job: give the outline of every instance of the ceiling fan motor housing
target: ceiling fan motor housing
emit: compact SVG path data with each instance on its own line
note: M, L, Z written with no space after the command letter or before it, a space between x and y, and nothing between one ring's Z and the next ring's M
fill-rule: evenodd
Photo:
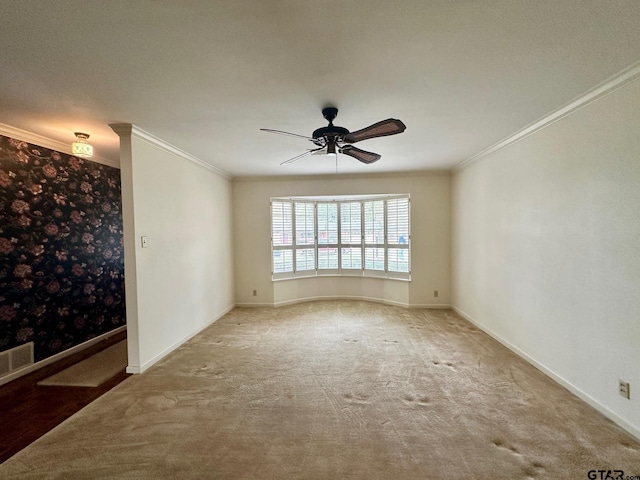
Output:
M349 133L348 129L341 127L330 125L329 126L320 128L314 131L312 135L316 144L320 146L327 145L327 153L330 154L336 153L336 143L338 142L342 143L345 135Z
M320 146L327 145L327 153L331 154L335 153L336 143L343 141L344 136L350 133L346 128L333 125L333 120L337 117L338 109L334 107L327 107L322 110L323 117L329 122L329 126L316 129L311 136L317 141L313 142Z
M332 136L334 137L343 136L351 132L347 129L342 127L330 125L330 126L320 128L315 130L311 136L315 139Z

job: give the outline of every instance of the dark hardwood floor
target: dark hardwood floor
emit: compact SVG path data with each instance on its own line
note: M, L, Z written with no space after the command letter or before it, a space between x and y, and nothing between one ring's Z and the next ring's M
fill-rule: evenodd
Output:
M40 386L36 383L126 338L126 332L120 332L84 350L15 380L0 387L0 464L49 431L69 417L114 387L129 376L124 370L111 379L97 387L76 387Z

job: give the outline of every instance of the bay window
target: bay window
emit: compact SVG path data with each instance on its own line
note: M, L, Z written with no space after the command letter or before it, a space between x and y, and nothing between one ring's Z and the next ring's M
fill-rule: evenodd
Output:
M329 275L354 275L406 279L410 279L410 200L408 195L378 195L374 196L355 196L335 198L321 197L271 198L271 211L272 275L273 279Z

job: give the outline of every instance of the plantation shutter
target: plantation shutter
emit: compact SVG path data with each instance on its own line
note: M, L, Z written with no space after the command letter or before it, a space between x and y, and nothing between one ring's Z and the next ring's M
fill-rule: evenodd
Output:
M293 272L293 230L292 201L279 200L271 202L272 232L272 269L273 275Z
M317 258L318 270L325 271L338 269L339 262L338 247L338 204L334 202L332 203L317 203L317 242L318 246L317 253Z
M366 270L380 271L385 272L385 231L384 208L384 200L376 200L374 201L365 201L363 205L364 215L364 236L365 246L364 250L365 256L364 261Z
M387 199L387 214L388 272L394 272L409 273L409 243L410 239L409 230L409 198L406 197Z
M295 271L302 271L315 270L315 227L314 202L303 202L295 201L295 248L296 256Z
M340 222L341 226L340 237L340 242L342 246L340 253L341 259L341 269L357 269L362 270L362 225L361 202L342 202L340 205Z

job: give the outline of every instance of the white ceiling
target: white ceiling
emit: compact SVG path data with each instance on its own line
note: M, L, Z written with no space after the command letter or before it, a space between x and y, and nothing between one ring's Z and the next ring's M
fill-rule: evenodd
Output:
M340 154L337 167L339 173L353 173L448 169L545 116L640 59L640 1L636 0L289 0L0 0L0 122L65 143L73 141L73 131L90 132L97 156L118 159L118 137L107 125L128 122L234 176L333 173L337 164L326 156L311 156L284 167L279 163L312 147L306 140L260 132L258 128L271 128L306 135L325 124L320 108L331 103L341 110L334 124L356 130L388 117L400 118L408 127L401 135L364 141L357 146L383 155L378 163L367 166Z

